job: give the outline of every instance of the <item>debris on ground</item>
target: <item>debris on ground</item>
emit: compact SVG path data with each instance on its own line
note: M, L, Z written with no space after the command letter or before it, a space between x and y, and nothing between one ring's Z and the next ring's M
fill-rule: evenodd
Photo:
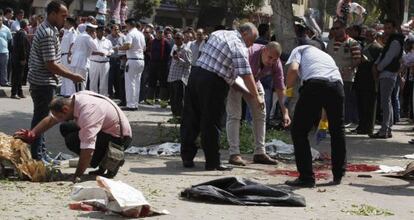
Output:
M360 216L391 216L395 215L391 212L387 210L374 207L366 204L361 204L363 205L352 205L352 209L350 210L340 210L348 214Z
M395 173L400 172L405 170L405 169L399 166L391 166L383 165L379 165L379 170L375 171L375 173L379 173L383 174L390 173Z
M294 148L292 144L288 144L280 140L274 139L273 140L267 143L265 143L265 146L266 152L270 157L283 159L294 160ZM317 160L320 158L320 154L318 151L313 148L311 148L312 160Z
M414 159L414 154L410 154L408 155L404 155L403 158L408 159Z
M143 155L158 156L176 156L180 155L181 145L182 144L176 143L172 143L168 142L158 145L153 145L145 147L137 147L133 146L124 151L126 152L124 153L133 154Z
M75 201L69 204L69 208L73 210L111 212L127 217L134 217L134 218L151 216L164 214L168 214L170 213L166 210L159 211L150 206L143 195L142 192L120 181L116 181L98 176L96 180L98 187L88 187L77 185L72 188L71 199Z
M389 175L386 176L388 177L393 177L405 179L414 179L414 161L407 164L406 168L399 172Z
M1 162L0 167L4 168L4 164L8 163L13 165L12 169L16 169L19 179L28 179L34 182L43 182L57 180L59 179L61 175L60 171L54 168L47 166L41 161L33 160L27 144L20 140L13 137L0 132L0 158ZM8 173L14 173L9 170Z

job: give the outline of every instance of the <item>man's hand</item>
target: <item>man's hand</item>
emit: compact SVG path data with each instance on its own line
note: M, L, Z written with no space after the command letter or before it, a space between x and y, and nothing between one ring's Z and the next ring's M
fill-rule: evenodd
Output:
M255 97L258 106L260 110L261 108L261 110L265 109L265 104L264 97L261 95L260 94L256 95L256 99Z
M283 120L282 124L283 122L283 127L285 127L285 128L289 126L290 126L291 122L291 120L287 111L283 116Z
M17 139L21 139L24 142L28 144L31 144L36 140L37 136L35 133L30 130L25 129L21 129L17 131L16 131L13 136Z
M79 74L71 74L73 75L69 78L74 82L77 83L85 81L84 77Z

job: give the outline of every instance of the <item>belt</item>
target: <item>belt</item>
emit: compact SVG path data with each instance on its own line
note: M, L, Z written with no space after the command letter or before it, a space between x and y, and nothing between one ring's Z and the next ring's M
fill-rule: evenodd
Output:
M64 56L70 54L68 53L62 53L61 56Z
M127 60L145 60L142 58L127 58Z
M110 61L97 61L91 60L91 62L102 63L106 63Z

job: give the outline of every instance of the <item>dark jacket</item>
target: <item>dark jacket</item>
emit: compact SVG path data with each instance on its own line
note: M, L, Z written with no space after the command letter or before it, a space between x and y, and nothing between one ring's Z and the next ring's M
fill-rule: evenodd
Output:
M158 39L154 39L151 44L151 52L150 56L151 62L158 62L163 61L168 62L170 57L171 49L172 51L172 46L169 41L165 38L164 38L160 40Z
M390 35L389 39L388 39L381 55L381 60L384 59L384 58L388 51L391 45L391 44L394 40L398 41L401 47L400 49L400 53L398 56L394 57L391 63L383 69L392 72L398 72L398 71L400 68L400 59L402 56L403 53L404 37L405 36L399 33L395 33L395 34Z
M17 63L20 63L20 61L28 61L28 59L30 51L30 42L27 34L25 30L21 29L14 35L13 40L13 47L12 51L13 61Z

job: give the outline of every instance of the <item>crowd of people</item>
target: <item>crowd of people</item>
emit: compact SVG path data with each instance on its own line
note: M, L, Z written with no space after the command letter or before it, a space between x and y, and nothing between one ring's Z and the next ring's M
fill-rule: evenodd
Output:
M81 176L89 163L100 167L94 174L102 174L108 169L108 176L113 177L123 162L118 161L114 170L101 163L115 143L125 149L130 145L132 133L129 123L122 111L138 111L140 103L164 107L170 104L174 122L181 123L181 157L185 168L195 167L193 160L198 150L196 140L199 135L206 160L205 170L229 170L220 161L220 143L219 136L224 118L229 146L229 164L241 166L247 165L240 153L240 120L245 119L251 123L255 145L253 163L277 165L277 161L267 156L264 145L266 130L273 120L279 120L281 127L288 128L292 124L291 129L298 169L301 175L298 179L286 184L298 186L314 186L308 134L313 126L329 123L318 131L331 134L334 183L340 184L346 162L345 127L355 128L349 131L374 138L392 138L392 126L403 116L413 118L413 77L410 71L414 63L413 47L414 41L410 36L399 33L397 24L392 19L371 27L356 24L349 26L346 19L337 19L330 30L328 40L324 42L320 34L303 22L296 22L297 46L289 56L272 36L269 24L256 25L247 22L234 29L217 26L211 34L200 28L178 28L141 23L132 18L127 18L126 1L115 1L120 7L108 6L106 0L97 0L96 15L83 18L69 17L67 9L62 1L54 0L47 7L47 18L33 15L28 23L20 10L12 21L13 10L5 8L0 25L0 66L1 86L10 86L7 70L11 70L12 99L24 98L21 86L29 82L34 106L34 114L30 130L21 130L15 134L30 143L33 158L50 162L45 146L43 134L47 129L60 122L75 120L75 124L61 123L61 132L69 149L80 155L80 164L76 172L76 179ZM381 130L374 132L375 123L381 124ZM290 65L285 75L283 65ZM121 100L116 105L114 99Z

